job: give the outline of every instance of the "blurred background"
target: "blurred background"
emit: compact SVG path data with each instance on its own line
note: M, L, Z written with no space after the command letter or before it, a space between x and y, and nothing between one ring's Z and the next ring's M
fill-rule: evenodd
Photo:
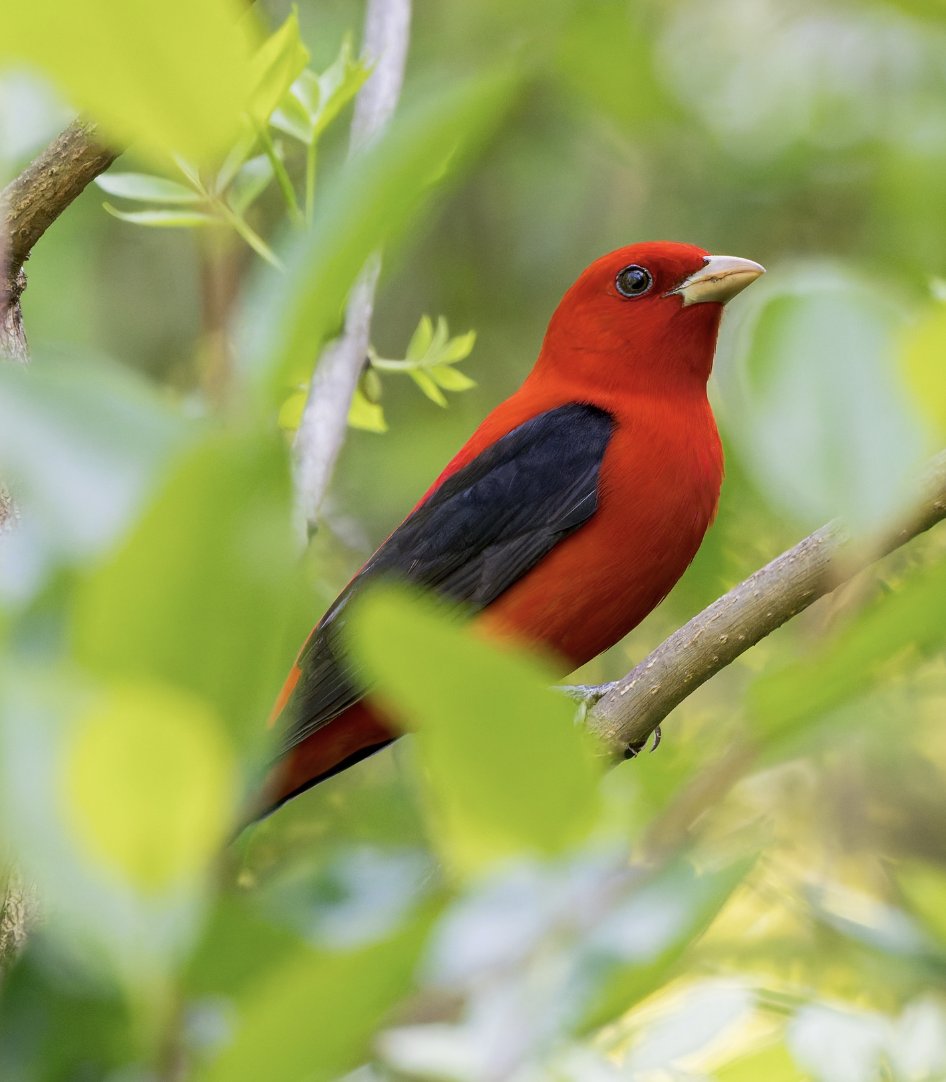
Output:
M447 319L452 336L475 330L473 351L455 366L476 385L447 393L445 408L397 373L379 371L385 432L350 429L318 533L303 560L303 584L254 700L263 704L304 633L492 406L518 386L536 357L547 321L568 284L597 255L635 240L673 239L762 262L768 277L727 309L711 391L726 449L727 473L718 519L692 567L661 608L621 644L574 676L584 684L616 678L709 602L825 521L843 514L867 547L909 502L920 463L943 446L946 427L946 10L940 0L679 1L551 0L540 6L503 0L416 0L404 94L405 109L482 70L511 67L519 76L493 137L385 259L371 341L380 358L403 358L422 315ZM602 883L596 846L488 886L444 884L431 854L411 740L318 787L242 837L212 901L163 910L161 920L192 922L179 958L191 958L203 913L255 892L306 940L359 943L411 906L445 907L404 1025L371 1046L379 1060L356 1077L498 1078L932 1080L946 1077L946 680L942 578L946 536L942 527L893 555L772 636L686 701L666 723L660 752L613 770L602 783L620 826L617 851L672 868L644 908L627 910L622 927L660 938L645 916L699 892L677 881L680 860L702 872L751 855L712 925L691 913L648 978L592 1030L536 1021L548 1004L532 985L571 988L557 984L592 932L569 924ZM111 196L92 184L41 240L30 259L23 311L35 367L65 357L78 385L85 357L110 359L185 418L213 414L215 361L263 261L226 230L142 228L102 209ZM53 648L74 583L95 572L95 559L37 540L53 557L37 569L29 531L4 573L11 665L25 656L70 671L77 658ZM69 984L57 948L40 942L14 972L6 1019L29 1025L5 1053L14 1078L153 1077L78 1072L77 1059L41 1068L40 1035L96 997ZM0 168L14 177L70 119L74 111L38 70L10 62L0 73ZM746 766L736 753L759 737L752 688L790 662L804 684L839 641L846 690ZM298 21L315 72L332 64L347 33L359 42L364 6L351 0L299 0ZM277 245L286 219L277 184L269 184L247 213L256 231ZM319 142L319 189L343 168L350 106ZM508 941L524 951L520 977L475 970L468 953L500 954ZM190 1020L187 1040L214 1047L220 1013L208 1007ZM256 5L270 31L291 15L288 2ZM160 1030L145 990L137 986L130 1013ZM843 651L868 618L876 649ZM928 606L883 614L904 591ZM131 150L112 171L152 169ZM136 1062L139 1045L108 1062L114 1072ZM25 838L54 829L25 817ZM290 176L300 178L300 157L286 154ZM232 1063L210 1077L244 1078ZM536 913L532 929L515 923L519 912ZM309 1077L287 1064L274 1078Z

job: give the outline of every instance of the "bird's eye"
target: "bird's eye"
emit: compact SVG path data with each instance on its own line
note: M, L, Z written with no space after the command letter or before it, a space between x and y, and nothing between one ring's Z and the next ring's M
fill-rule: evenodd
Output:
M615 284L619 293L626 298L638 297L644 294L651 288L653 281L651 274L644 268L638 265L631 265L622 269L616 277Z

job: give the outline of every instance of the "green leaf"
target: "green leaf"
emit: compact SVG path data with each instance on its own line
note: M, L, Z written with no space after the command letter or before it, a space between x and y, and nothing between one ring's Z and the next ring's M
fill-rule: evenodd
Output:
M253 89L249 100L248 111L252 122L259 127L265 124L287 93L290 87L309 61L309 53L301 40L297 13L294 9L278 30L271 35L253 57L251 68Z
M182 204L196 204L204 201L205 197L202 193L177 182L162 177L138 173L106 173L96 178L95 183L108 194L135 201L157 203Z
M444 407L448 405L446 397L442 393L434 380L429 376L425 370L419 369L411 369L407 372L428 399L429 399L439 406Z
M739 380L726 380L727 410L734 419L730 428L747 468L770 500L811 527L840 515L859 533L875 530L901 511L913 492L909 481L926 454L916 417L893 362L895 342L903 327L904 313L891 302L888 291L875 290L848 275L825 270L781 277L781 282L750 293L746 300L753 314L739 352Z
M442 364L425 369L426 374L438 385L444 389L456 392L461 392L475 387L476 383L463 373L448 365Z
M586 1011L580 1029L586 1032L616 1018L669 980L674 967L684 952L712 921L744 878L753 862L742 860L719 869L699 873L681 857L632 889L627 901L605 917L596 931L595 944L584 964L589 966L602 988Z
M73 724L62 753L60 803L76 849L86 861L108 875L116 875L134 889L150 896L180 889L181 881L206 875L230 828L237 790L234 757L219 718L199 699L154 682L117 684L89 704ZM175 793L173 801L164 799L169 792Z
M277 129L307 145L312 141L312 126L310 117L305 107L297 95L296 89L308 76L314 78L310 72L306 71L300 77L283 100L281 105L273 114L270 119L270 124Z
M247 22L237 0L163 0L159 5L146 0L89 0L80 4L64 4L57 0L32 0L5 10L3 33L0 37L0 60L27 63L47 75L76 108L101 124L107 141L121 148L131 143L162 165L176 151L204 163L226 151L238 134L251 87Z
M263 154L251 159L244 164L231 183L227 198L230 205L238 214L242 214L259 196L269 184L274 175L272 163L267 155Z
M138 225L159 228L193 228L216 224L220 224L220 220L211 214L193 211L160 210L160 209L130 212L120 210L107 202L102 205L106 211L115 218Z
M933 432L941 439L946 435L946 304L940 303L923 314L920 320L908 328L901 343L900 356L904 376L918 413L926 418Z
M413 972L428 930L429 916L413 917L398 933L387 939L353 951L328 953L310 950L293 957L248 987L236 1005L234 1035L212 1062L195 1072L196 1082L257 1082L266 1077L286 1082L319 1082L336 1078L359 1063L383 1018L409 990Z
M29 371L13 365L0 364L0 474L16 488L18 498L48 546L74 557L99 551L126 528L174 451L188 438L191 428L153 388L130 371L72 350L65 359L40 348Z
M888 666L899 658L908 664L946 644L946 559L917 571L894 591L880 596L830 641L819 643L816 653L775 672L761 676L748 692L748 704L760 729L772 745L786 740L790 746L801 739L807 727L818 722L823 714L867 693L888 674Z
M423 768L420 777L428 798L430 828L450 864L469 871L523 853L556 853L586 837L597 816L599 767L589 736L575 725L573 705L548 688L553 675L531 657L486 643L480 635L459 627L439 606L399 589L378 586L354 604L348 636L354 654L377 685L377 695L404 728L416 729Z
M427 355L433 339L433 324L429 316L425 314L421 318L409 342L406 352L406 359L410 361L419 361Z
M278 421L279 427L287 431L295 431L300 426L308 396L308 389L303 387L292 392L281 405L278 415Z
M362 430L378 433L389 431L381 404L370 402L359 387L354 394L348 416L348 422L352 427Z
M243 373L253 373L269 382L271 394L278 400L284 387L308 382L319 347L336 324L350 288L371 252L403 231L416 217L432 180L449 160L455 174L486 138L513 97L508 77L491 75L457 83L406 108L379 139L336 174L319 207L312 229L298 240L287 258L288 274L265 276L244 307L238 360Z
M438 359L440 364L452 364L464 359L471 353L476 341L476 332L472 330L464 334L450 339L444 347Z
M203 441L181 456L129 536L79 587L70 630L74 656L91 671L123 679L153 679L183 688L207 699L241 740L259 740L291 652L287 623L293 605L292 550L290 522L291 491L285 449L280 438L208 433Z

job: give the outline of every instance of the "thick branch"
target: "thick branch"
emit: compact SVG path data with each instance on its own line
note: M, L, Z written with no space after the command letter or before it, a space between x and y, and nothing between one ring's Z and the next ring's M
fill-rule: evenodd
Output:
M615 750L642 746L671 711L701 685L782 624L837 587L874 561L946 518L946 451L930 463L924 500L911 519L868 557L849 546L843 527L835 523L824 526L741 583L683 626L617 683L613 684L590 712L587 723Z
M306 406L295 443L297 504L300 520L313 528L347 430L347 416L367 354L375 290L381 263L377 254L370 258L349 298L343 335L327 346L317 364L309 390ZM350 154L355 155L377 136L392 115L400 94L408 48L411 10L411 0L368 0L363 54L374 70L357 97L351 131Z
M46 150L3 190L0 201L4 208L4 229L8 237L6 279L11 292L20 270L35 244L47 229L96 176L108 168L118 153L103 146L95 139L95 127L77 119L49 145Z

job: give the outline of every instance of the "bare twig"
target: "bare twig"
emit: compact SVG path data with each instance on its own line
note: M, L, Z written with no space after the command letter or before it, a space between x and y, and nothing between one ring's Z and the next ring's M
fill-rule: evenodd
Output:
M923 500L913 517L868 556L849 545L843 527L836 523L826 525L758 571L680 628L624 677L610 686L588 715L588 725L614 750L642 747L667 715L697 688L786 621L846 581L870 563L901 546L946 517L946 451L930 463Z
M312 378L304 414L295 441L297 506L300 523L313 528L347 430L348 412L368 350L375 290L380 269L380 258L377 253L369 259L348 301L343 335L325 348ZM411 0L368 0L363 54L374 70L357 97L351 133L350 154L355 155L371 142L386 125L399 99L409 39Z

